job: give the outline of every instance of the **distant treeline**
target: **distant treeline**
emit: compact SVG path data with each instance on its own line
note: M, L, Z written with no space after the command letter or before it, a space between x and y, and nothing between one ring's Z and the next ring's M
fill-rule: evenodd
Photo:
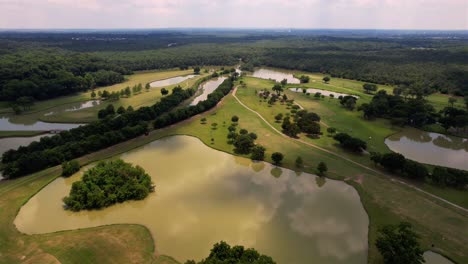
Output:
M14 150L10 150L4 153L2 157L2 162L4 166L3 175L9 178L15 178L41 170L101 149L105 148L144 134L148 132L148 121L154 120L162 120L159 117L172 110L182 102L194 95L199 83L198 81L193 88L184 89L177 87L172 90L172 94L161 98L161 101L149 107L142 107L135 111L127 111L121 115L109 117L68 131L64 131L52 137L43 137L38 141ZM191 112L192 116L217 104L222 98L232 87L232 79L228 78L207 100L198 103L199 107L191 108L199 110ZM185 119L190 115L184 115ZM183 116L178 115L179 119ZM159 121L155 121L158 125ZM155 127L163 127L159 125ZM177 112L181 113L179 109Z
M116 65L101 58L88 54L72 52L57 49L43 48L35 46L31 48L23 48L12 50L2 50L4 54L0 55L0 100L15 101L19 98L31 97L37 100L42 100L88 90L97 87L110 85L124 81L124 74L132 73L125 68Z

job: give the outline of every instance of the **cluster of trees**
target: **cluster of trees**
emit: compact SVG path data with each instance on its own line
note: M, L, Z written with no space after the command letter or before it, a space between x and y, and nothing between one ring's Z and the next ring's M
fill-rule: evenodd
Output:
M378 230L378 236L376 240L376 246L383 257L385 264L421 264L425 262L423 256L423 250L422 250L418 240L419 238L418 234L413 231L411 224L406 222L402 222L397 225L388 225L383 227Z
M399 174L400 176L420 181L426 181L438 186L445 187L450 187L462 189L465 188L468 183L468 172L461 170L451 168L447 168L438 166L434 166L432 173L430 173L427 166L412 160L407 159L402 155L398 153L387 153L383 154L372 152L370 158L375 164L378 164L390 172Z
M191 88L185 90L181 88L174 88L171 95L165 96L157 103L149 107L142 107L135 111L126 111L122 114L111 118L105 118L101 120L60 133L51 137L43 137L39 141L33 142L27 146L23 146L15 150L10 150L4 153L2 157L3 169L4 167L3 175L9 178L13 178L18 177L60 164L64 161L71 160L75 158L110 146L147 133L148 131L148 121L154 120L157 116L161 116L165 113L173 109L185 100L191 97L194 93L195 89Z
M384 90L380 90L372 99L371 103L365 103L360 106L359 110L363 111L364 118L371 119L378 117L391 119L393 124L398 125L409 125L419 127L429 124L432 124L436 122L437 115L433 106L421 98L408 98L406 99L398 95L390 95Z
M310 112L306 110L300 110L293 113L293 122L291 122L291 117L288 115L283 118L282 126L283 132L287 135L291 137L297 137L297 134L302 132L308 135L318 135L321 133L320 128L319 121L320 123L320 117L316 113ZM277 115L275 118L281 116Z
M213 92L208 95L206 100L196 103L198 104L180 108L174 111L168 112L161 115L156 118L153 123L154 128L160 128L176 123L180 121L198 114L210 109L217 105L220 100L226 95L230 92L233 86L233 82L235 77L232 76L231 78L228 78L216 88ZM168 97L163 97L162 100L167 98Z
M451 129L453 133L461 133L459 134L466 133L464 128L468 127L468 111L462 109L451 107L445 107L440 113L441 115L438 120L439 123L447 130ZM467 107L468 109L468 105L467 103Z
M237 125L238 127L237 121L233 121L233 123L228 128L229 131L227 135L228 143L234 146L234 152L240 154L252 154L252 160L263 160L264 156L265 148L259 145L254 144L257 138L256 134L245 129L241 129L237 133ZM238 120L238 116L233 116L231 120Z
M101 86L106 86L124 81L124 74L130 74L131 72L124 68L92 55L47 48L37 47L30 47L4 51L0 60L0 100L13 102L22 97L31 97L37 100L42 100L95 88Z
M334 134L333 138L340 143L341 146L346 149L354 152L361 153L362 151L367 149L367 143L364 141L358 138L353 137L345 133L339 133L335 135Z
M377 85L373 84L365 83L364 85L363 83L363 88L365 92L371 94L373 92L377 91L378 88Z
M195 262L194 260L189 260L184 263L187 264L222 264L226 263L239 264L276 264L270 256L262 255L252 248L246 249L242 246L235 246L231 247L230 245L223 241L220 242L215 244L211 250L209 256L199 262Z
M309 83L310 79L310 77L305 75L302 75L299 77L300 83Z
M128 200L143 200L153 190L151 178L139 165L135 167L131 164L119 159L118 160L106 162L101 161L94 167L85 172L81 180L73 183L69 196L63 198L66 208L74 211L98 209L110 206L116 203L121 203Z

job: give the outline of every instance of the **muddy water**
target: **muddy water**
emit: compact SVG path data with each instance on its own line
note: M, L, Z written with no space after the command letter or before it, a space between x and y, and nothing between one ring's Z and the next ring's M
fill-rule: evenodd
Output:
M220 240L255 248L265 254L270 255L279 263L367 263L367 238L368 218L356 191L345 183L331 180L319 181L314 175L277 168L266 163L253 163L247 159L237 157L211 149L195 138L184 136L176 136L157 141L122 155L122 159L141 166L151 175L157 190L144 200L128 202L97 211L70 212L63 209L61 199L68 194L72 183L81 177L81 172L67 179L59 178L44 188L22 207L15 221L15 225L22 232L33 234L119 223L135 223L147 226L153 235L158 253L172 256L183 262L188 259L200 259L207 256L212 245Z
M198 102L206 100L209 94L210 94L216 89L217 89L220 84L225 80L226 80L226 77L220 77L215 79L214 79L206 82L201 85L200 88L202 90L202 94L201 94L195 98L194 99L190 104L191 105L196 105Z
M332 93L334 97L334 98L338 98L340 96L347 96L350 94L346 94L324 90L312 88L308 88L307 87L306 92L311 94L312 95L316 94L318 92L325 96L329 97ZM290 91L294 92L303 93L303 89L301 88L290 88ZM359 97L355 95L350 95L354 97L359 98Z
M287 79L287 83L290 84L299 84L300 80L294 77L293 74L283 72L275 70L263 68L261 68L255 70L252 75L254 77L264 79L270 79L274 80L278 82L282 81L283 79Z
M150 83L150 86L153 87L164 87L170 85L174 85L189 79L194 77L198 75L187 75L185 76L180 76L166 79L157 81Z
M407 128L403 132L390 136L384 141L391 150L402 154L406 157L413 160L424 163L437 165L466 170L468 170L468 139L427 132L417 129Z
M62 123L50 123L46 122L38 121L34 118L25 117L19 116L12 118L8 116L0 116L0 131L39 131L62 130L68 130L79 126L82 124Z

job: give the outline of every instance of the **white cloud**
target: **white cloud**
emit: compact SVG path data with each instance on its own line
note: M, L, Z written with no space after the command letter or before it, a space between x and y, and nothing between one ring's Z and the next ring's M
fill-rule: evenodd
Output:
M184 27L251 27L316 28L386 28L409 29L468 29L468 2L464 0L323 0L229 0L101 0L0 0L0 28L131 28Z

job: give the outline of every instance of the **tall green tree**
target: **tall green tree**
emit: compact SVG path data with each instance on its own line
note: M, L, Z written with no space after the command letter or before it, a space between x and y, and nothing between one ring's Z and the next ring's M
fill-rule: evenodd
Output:
M379 235L376 241L376 246L383 257L386 264L417 264L424 263L423 252L418 241L419 236L412 230L412 225L406 222L402 222L397 225L388 225L379 230Z

